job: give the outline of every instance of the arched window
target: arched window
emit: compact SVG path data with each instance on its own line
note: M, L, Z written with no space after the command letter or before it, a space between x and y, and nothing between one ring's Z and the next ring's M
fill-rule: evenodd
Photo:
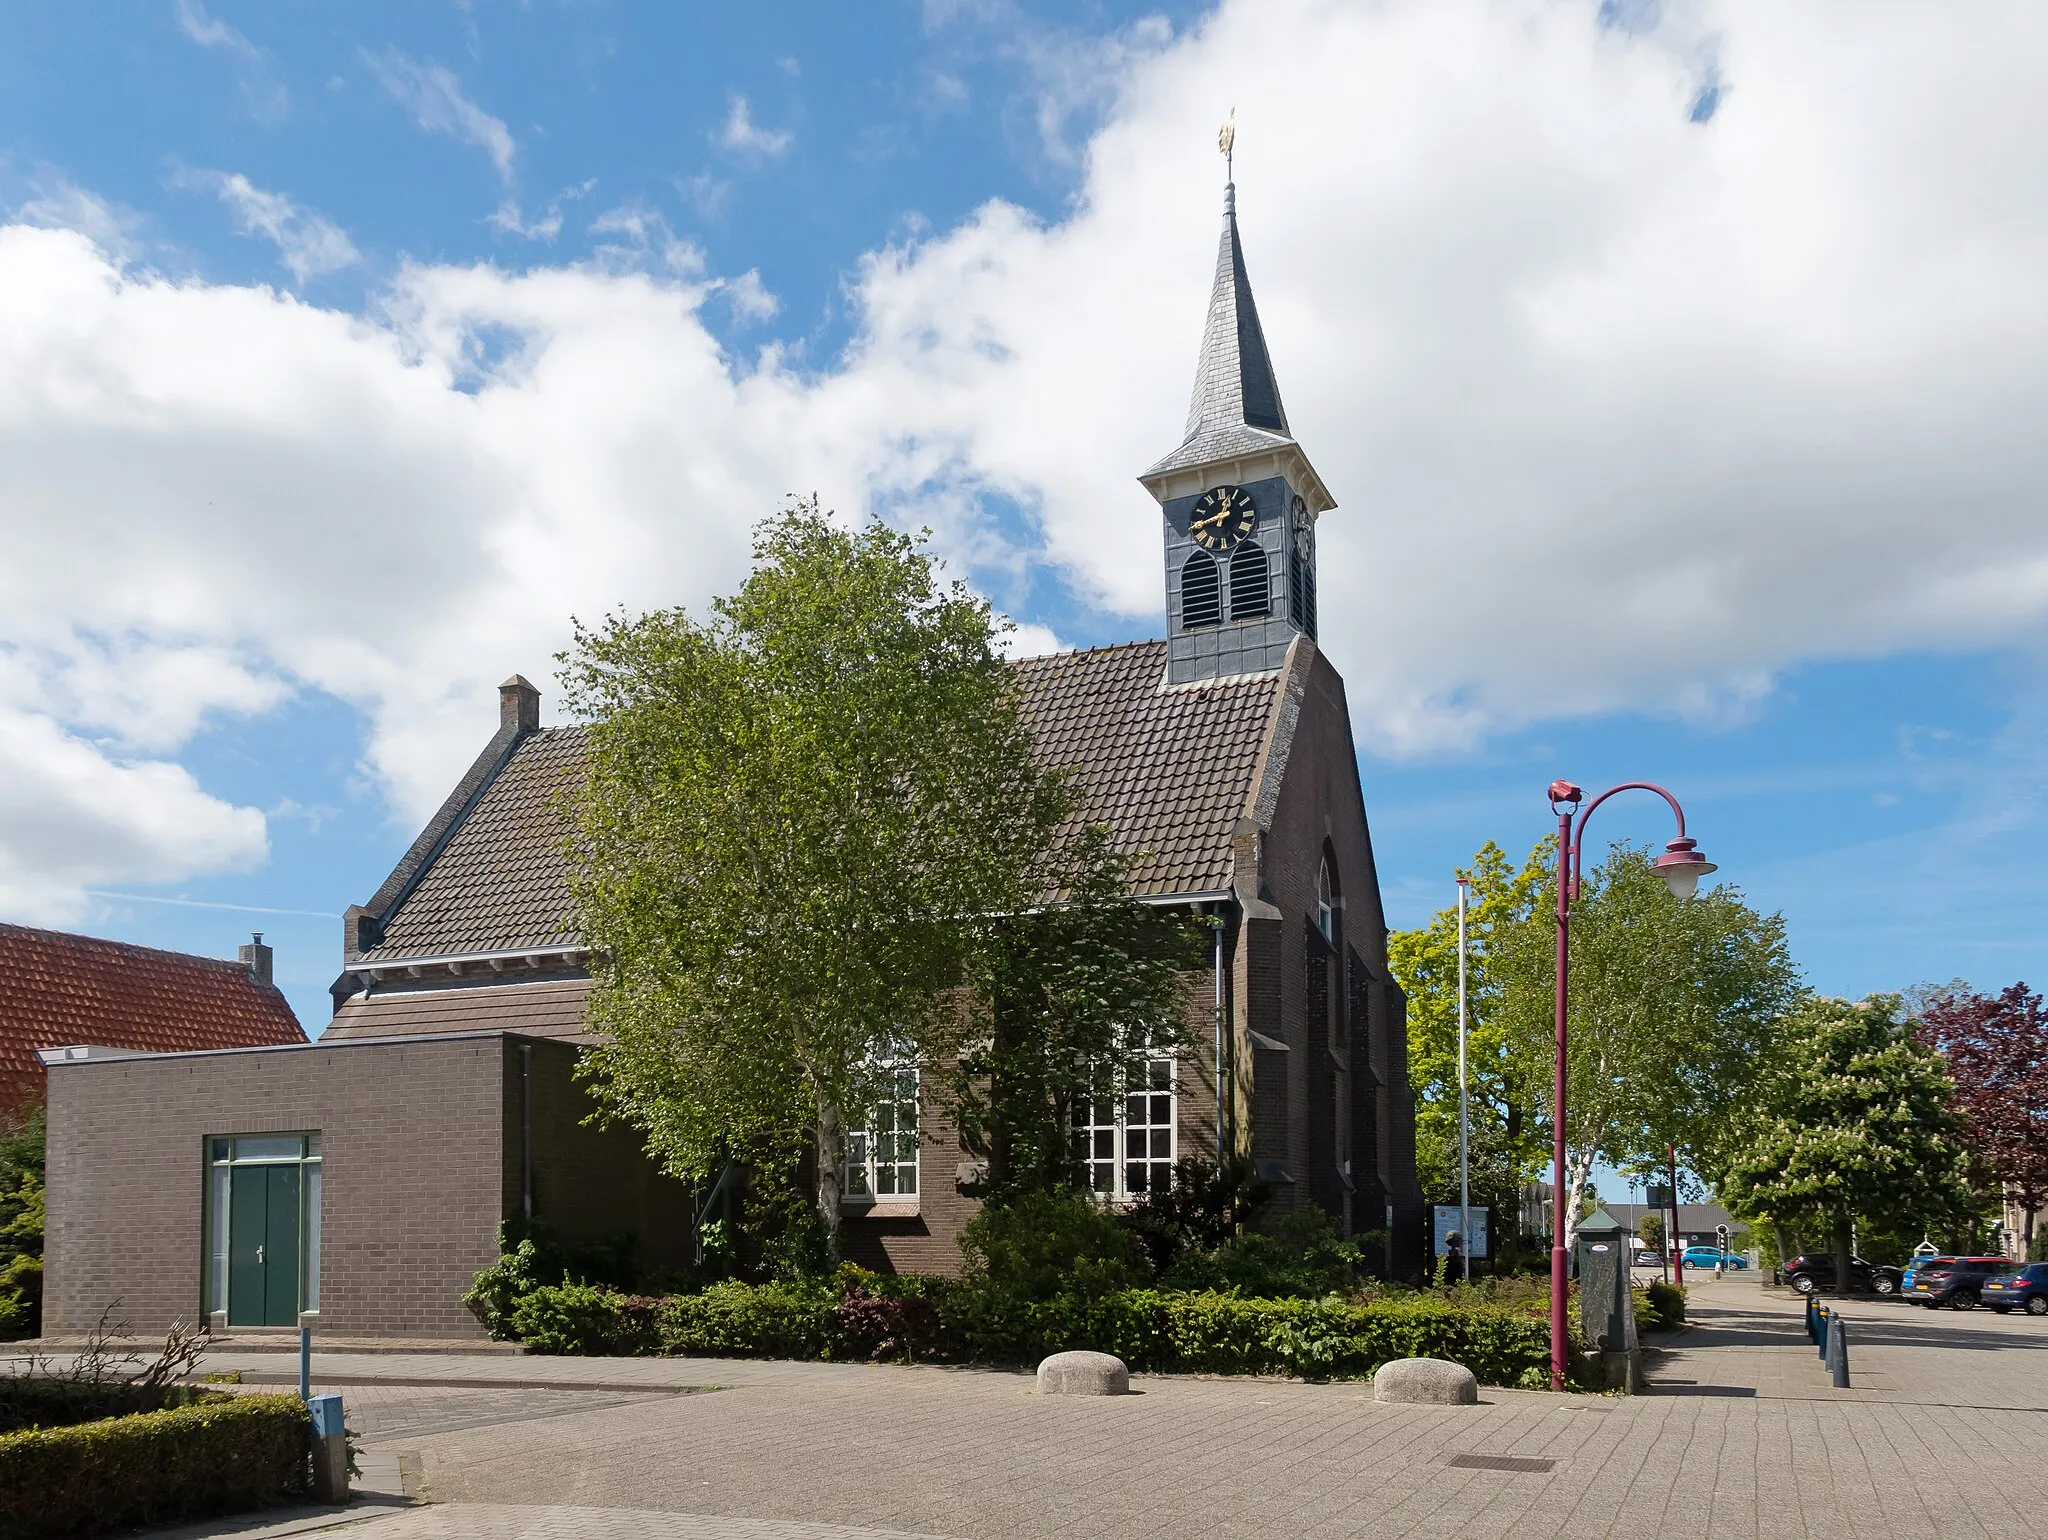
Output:
M1317 927L1326 941L1334 942L1335 916L1337 902L1333 884L1329 859L1326 854L1319 868L1316 914Z
M1222 613L1219 577L1215 558L1206 551L1198 549L1190 555L1183 568L1181 580L1181 603L1182 623L1185 630L1221 624Z
M1271 611L1269 569L1265 549L1249 541L1239 547L1230 561L1230 608L1232 621L1268 615Z

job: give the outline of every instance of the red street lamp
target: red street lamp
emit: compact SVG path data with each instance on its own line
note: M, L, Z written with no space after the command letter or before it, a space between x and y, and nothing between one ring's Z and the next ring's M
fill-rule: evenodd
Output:
M1653 791L1669 804L1677 820L1677 834L1653 865L1679 900L1692 898L1702 877L1718 869L1697 850L1697 842L1686 837L1684 812L1674 795L1653 783L1625 783L1606 790L1580 809L1584 793L1569 781L1557 780L1549 786L1549 801L1559 820L1559 860L1556 923L1554 1122L1551 1281L1551 1388L1563 1390L1567 1363L1567 1307L1568 1261L1565 1247L1568 954L1570 907L1581 887L1584 828L1593 811L1608 798L1627 790Z

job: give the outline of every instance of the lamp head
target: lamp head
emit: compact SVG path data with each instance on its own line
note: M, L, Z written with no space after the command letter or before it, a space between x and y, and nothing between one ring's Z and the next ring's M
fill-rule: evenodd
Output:
M1552 782L1548 790L1549 798L1554 807L1561 803L1577 804L1583 799L1582 789L1566 780L1560 779Z
M1697 850L1697 842L1689 838L1676 838L1667 843L1666 852L1653 863L1654 868L1665 881L1676 898L1686 901L1695 895L1700 879L1719 868Z

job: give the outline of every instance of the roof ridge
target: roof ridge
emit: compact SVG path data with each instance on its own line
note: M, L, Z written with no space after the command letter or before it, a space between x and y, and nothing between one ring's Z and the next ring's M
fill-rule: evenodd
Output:
M215 957L73 932L60 931L0 921L0 935L11 932L21 935L45 938L67 944L81 943L128 953L141 954L171 959L181 962L214 965L248 976L248 967L237 959Z
M1092 646L1061 649L1051 652L1004 660L1008 666L1017 667L1029 664L1139 648L1165 646L1165 638L1142 638Z

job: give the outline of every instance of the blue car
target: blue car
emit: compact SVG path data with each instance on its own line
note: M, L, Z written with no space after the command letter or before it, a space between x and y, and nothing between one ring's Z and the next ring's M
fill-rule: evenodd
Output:
M1744 1269L1748 1266L1745 1258L1736 1252L1722 1252L1715 1247L1695 1245L1687 1247L1680 1258L1685 1268L1709 1270L1722 1263L1729 1269Z
M2003 1314L2017 1307L2035 1316L2048 1315L2048 1262L2038 1262L2025 1265L2010 1273L1985 1278L1980 1288L1980 1301L1994 1313Z

